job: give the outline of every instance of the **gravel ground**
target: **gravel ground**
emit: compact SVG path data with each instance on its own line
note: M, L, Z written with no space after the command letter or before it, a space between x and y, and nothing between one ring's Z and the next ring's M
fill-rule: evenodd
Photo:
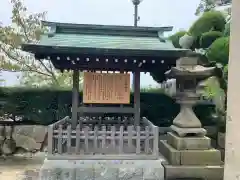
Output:
M17 155L13 157L9 157L5 160L2 158L0 158L0 180L37 180L38 178L38 174L39 170L43 163L45 156L44 158L44 153L38 153L32 156L27 154L23 155Z

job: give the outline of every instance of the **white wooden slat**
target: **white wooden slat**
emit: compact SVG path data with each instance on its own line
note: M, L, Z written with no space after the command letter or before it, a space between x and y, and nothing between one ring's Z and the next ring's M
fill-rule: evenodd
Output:
M62 154L62 145L63 147L62 142L63 142L62 135L62 126L60 123L58 130L58 135L57 148L58 150L56 151L60 154Z
M98 148L98 126L94 126L94 137L93 142L94 140L93 144L94 142L94 149L97 150Z
M49 154L53 154L53 126L51 125L49 126L48 127L48 152Z
M71 125L70 123L67 127L67 153L70 154L71 154L71 128L72 130Z
M159 129L156 125L153 129L154 133L153 131L154 135L154 139L153 142L154 140L153 145L153 154L157 156L159 155L159 149L158 145L159 141Z
M145 145L144 149L145 147L145 153L148 154L149 152L149 135L150 137L149 133L150 129L147 125L145 128L145 134L146 136L144 144Z
M128 136L127 134L128 140L128 147L130 147L134 144L132 144L133 136L133 126L129 126L127 127L128 131Z
M124 134L123 133L124 127L122 126L120 126L120 130L119 139L119 152L120 154L123 153L123 138Z
M84 136L85 136L84 141L85 149L84 147L85 153L89 153L89 128L87 125L84 129Z
M75 152L76 154L80 153L80 132L81 131L80 127L81 129L80 124L78 124L76 128L76 145Z
M102 149L105 149L106 147L106 126L102 126L102 132L103 130L102 138L103 136L102 141Z
M140 154L140 147L141 149L140 144L140 139L141 141L140 132L140 126L135 127L137 128L137 133L136 138L137 136L136 141L136 154Z
M116 138L115 133L116 135L116 130L115 126L111 126L111 144L114 150L116 146Z

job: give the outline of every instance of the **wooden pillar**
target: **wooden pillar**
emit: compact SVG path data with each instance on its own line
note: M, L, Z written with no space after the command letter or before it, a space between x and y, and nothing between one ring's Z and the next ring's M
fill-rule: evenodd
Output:
M240 15L240 0L232 0L232 15L231 28L230 47L230 51L228 69L228 83L227 106L227 112L226 133L225 156L224 180L235 180L240 179L240 132L239 134L240 126L240 85L239 81L240 73L239 66L240 68L240 55L239 51L240 43L240 23L239 19Z
M74 70L73 73L73 82L72 97L72 123L73 127L76 127L78 118L78 112L77 112L79 101L79 72L78 70Z
M134 122L136 126L140 124L140 70L138 69L133 73L134 79L134 118L135 122Z

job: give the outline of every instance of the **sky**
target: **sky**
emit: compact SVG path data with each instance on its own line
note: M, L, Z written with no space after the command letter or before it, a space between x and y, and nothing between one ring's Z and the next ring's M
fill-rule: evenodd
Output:
M70 23L91 24L114 25L133 25L133 6L131 0L67 0L69 1L61 0L24 0L25 4L30 12L40 12L47 11L47 20L52 21ZM165 26L173 26L174 28L173 32L185 29L186 31L189 27L197 18L194 14L197 6L200 0L143 0L139 6L139 12L140 20L138 23L139 26L152 26L156 27ZM11 23L10 17L12 8L10 0L1 0L0 16L0 20L3 24L7 25ZM17 74L15 73L4 72L2 76L6 81L5 85L9 86L18 84ZM141 86L157 85L149 74L141 74Z

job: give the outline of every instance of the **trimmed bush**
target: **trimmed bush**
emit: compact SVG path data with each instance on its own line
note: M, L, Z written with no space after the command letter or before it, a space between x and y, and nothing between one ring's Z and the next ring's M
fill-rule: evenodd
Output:
M187 33L186 31L180 31L176 33L169 37L169 40L171 40L174 47L177 48L181 48L181 46L179 44L179 39Z
M214 41L207 51L206 55L210 62L215 62L220 63L224 66L228 64L229 54L229 37L221 37Z
M200 39L200 47L203 48L207 48L217 39L223 36L223 33L218 31L212 31L204 33L203 33Z
M19 116L23 117L24 120L28 121L35 122L46 125L55 122L64 117L68 115L71 116L71 102L72 92L70 91L55 90L37 89L21 89L17 88L11 89L5 88L0 91L1 100L5 100L6 104L2 106L1 110L5 113L10 114L12 113ZM141 116L146 117L156 125L161 126L170 126L173 120L179 112L179 105L170 97L162 93L141 92ZM199 105L194 108L198 117L199 117L203 124L204 125L210 125L215 123L211 120L211 115L214 111L214 106L210 105ZM82 92L80 92L79 102L81 102L82 98ZM131 93L131 104L133 104L133 96Z
M198 37L202 35L204 33L211 31L216 31L223 32L225 28L225 22L226 24L225 18L221 12L217 11L208 11L210 12L206 12L190 27L189 31L190 35L195 36L193 37Z

